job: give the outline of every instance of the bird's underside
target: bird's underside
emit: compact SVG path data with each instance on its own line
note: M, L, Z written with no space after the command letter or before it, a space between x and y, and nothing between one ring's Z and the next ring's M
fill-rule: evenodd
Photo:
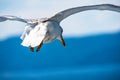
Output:
M37 47L36 52L40 51L40 47L41 48L43 44L43 40ZM31 47L30 45L30 51L33 52L34 52L34 47Z
M50 42L55 39L59 37L60 37L59 39L61 43L65 46L65 42L63 38L62 37L62 33L58 31L60 30L63 31L60 29L56 29L59 28L60 27L61 29L60 24L60 22L64 19L76 13L85 11L90 10L106 10L118 12L120 13L120 6L118 6L111 4L100 4L98 5L92 5L77 7L68 9L60 12L56 14L49 18L33 19L24 19L19 17L7 15L4 16L0 16L0 22L6 21L7 20L18 21L26 23L28 25L25 28L25 29L21 37L22 41L23 39L22 45L26 47L30 47L30 49L33 53L34 49L34 47L38 48L35 50L38 52L43 44L44 44L44 40L46 36L46 35L49 31L47 26L43 23L51 22L52 24L51 24L53 28L55 32L55 30L58 30L54 35L55 36L56 36L55 38L50 41ZM55 29L54 28L56 27L58 28ZM50 38L52 37L54 36L50 36ZM58 25L53 25L55 24L54 23L56 24ZM59 36L58 34L59 32ZM56 34L57 32L57 35Z

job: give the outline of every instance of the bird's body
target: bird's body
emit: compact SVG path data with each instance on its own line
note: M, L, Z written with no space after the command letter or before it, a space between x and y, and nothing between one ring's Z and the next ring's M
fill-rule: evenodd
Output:
M59 39L59 40L64 42L62 38L62 36L61 36L63 31L61 26L56 22L52 21L45 21L41 22L37 22L37 25L35 27L27 26L26 25L25 31L28 31L26 32L21 36L23 40L22 45L28 47L29 47L29 46L33 48L37 46L37 47L42 44L51 42L52 41L56 39L56 38ZM65 44L64 45L65 47Z
M34 29L31 29L31 27L27 27L27 30L31 30L30 31L29 35L25 35L28 37L31 37L31 41L32 39L36 41L34 42L37 42L35 39L39 37L43 37L42 41L43 39L43 43L47 43L52 41L56 38L60 36L62 33L62 29L56 22L48 21L46 22L42 22L37 24ZM39 46L37 44L33 45L29 45L31 44L27 45L26 46L33 46L31 47ZM24 40L27 39L25 36ZM26 45L22 44L23 45L25 46ZM41 41L40 39L39 41Z
M60 22L64 19L73 14L84 11L89 10L108 10L113 11L120 12L120 6L116 6L111 4L103 4L99 5L95 5L87 6L72 8L62 11L49 18L33 19L25 19L14 16L0 16L0 22L6 21L7 20L20 21L26 23L27 23L27 27L26 25L23 33L21 37L21 38L23 41L21 44L26 47L30 47L30 50L33 51L34 51L34 47L37 47L37 50L35 51L39 51L41 47L44 43L47 43L52 41L56 39L58 39L65 47L65 42L62 36L63 29L62 28L60 25Z

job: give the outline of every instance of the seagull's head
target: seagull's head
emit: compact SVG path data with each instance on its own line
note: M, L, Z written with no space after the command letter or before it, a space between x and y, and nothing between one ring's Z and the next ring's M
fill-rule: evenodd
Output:
M58 39L65 47L65 43L64 40L62 36L63 30L59 23L55 21L47 21L43 23L44 25L47 29L46 35L44 39L44 43L51 42L56 39Z

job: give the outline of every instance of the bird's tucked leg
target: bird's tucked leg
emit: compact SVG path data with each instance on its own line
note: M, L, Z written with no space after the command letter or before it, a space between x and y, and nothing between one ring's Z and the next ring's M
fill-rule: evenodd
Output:
M30 45L30 51L33 52L34 52L34 47L31 47Z
M66 44L62 36L62 35L58 38L64 47L65 45L66 47Z
M40 47L41 48L43 44L43 40L38 47L37 45L37 47L36 52L40 51Z

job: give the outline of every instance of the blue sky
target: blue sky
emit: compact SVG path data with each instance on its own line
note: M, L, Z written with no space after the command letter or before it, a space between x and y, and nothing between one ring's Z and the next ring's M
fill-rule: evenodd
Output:
M109 3L113 4L120 5L120 0L83 0L59 0L61 1L55 0L0 0L0 15L12 15L19 16L25 18L38 18L49 17L58 12L62 10L69 9L67 8L75 7L79 6L96 4ZM94 11L88 11L76 14L69 17L64 20L61 24L62 28L63 26L64 31L63 35L66 37L80 36L84 36L91 35L108 33L119 32L120 30L120 13L118 13L110 11L98 11L92 10ZM21 35L21 34L23 31L26 24L19 22L5 21L7 22L4 22L0 23L0 40L2 40L6 39L10 37Z

